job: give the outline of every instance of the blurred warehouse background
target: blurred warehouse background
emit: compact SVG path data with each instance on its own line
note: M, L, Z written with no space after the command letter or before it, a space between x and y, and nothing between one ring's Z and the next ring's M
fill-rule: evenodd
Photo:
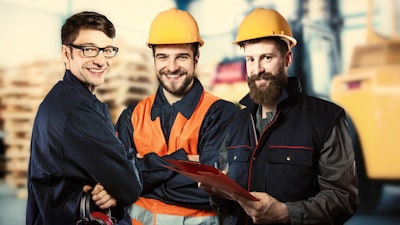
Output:
M154 72L151 51L145 44L151 21L159 12L174 7L188 11L196 18L205 44L200 50L201 54L197 74L206 89L223 98L236 102L248 92L242 50L232 44L238 27L244 16L256 7L273 8L281 12L290 22L294 36L299 44L293 49L295 62L291 67L290 75L300 77L305 93L328 99L344 107L348 114L353 141L356 152L360 186L361 206L359 210L367 213L376 209L382 199L384 190L390 189L399 195L400 165L397 161L400 156L400 150L396 137L400 130L400 77L400 0L178 0L56 0L0 0L0 40L2 52L0 63L0 182L11 188L20 200L26 198L26 181L31 131L35 114L40 103L49 90L63 75L65 69L61 57L60 29L66 18L75 13L85 10L97 11L106 15L116 25L117 37L114 44L120 48L111 71L106 77L106 83L97 89L97 96L108 104L114 122L127 105L154 92L158 84ZM400 217L394 217L399 223Z

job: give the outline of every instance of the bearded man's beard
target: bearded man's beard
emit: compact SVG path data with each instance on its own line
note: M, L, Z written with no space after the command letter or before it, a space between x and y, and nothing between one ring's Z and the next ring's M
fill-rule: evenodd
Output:
M169 71L160 71L160 72L157 76L157 78L162 87L168 91L170 93L178 96L182 96L187 93L189 87L193 81L194 78L188 75L188 71L180 69L178 70L173 72ZM163 76L165 76L168 74L175 75L179 75L184 77L184 79L182 83L178 83L165 81L163 80Z
M251 98L256 104L263 105L268 105L276 103L280 96L282 91L287 84L287 76L284 71L284 67L281 67L276 75L274 75L271 73L261 73L255 76L248 77L248 84L250 91L249 93ZM269 81L269 85L265 84L257 86L255 81L259 79L264 79Z

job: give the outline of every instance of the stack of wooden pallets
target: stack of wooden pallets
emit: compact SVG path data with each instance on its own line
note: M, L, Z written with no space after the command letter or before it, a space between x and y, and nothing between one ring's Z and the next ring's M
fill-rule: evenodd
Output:
M151 51L147 49L129 47L123 47L123 51L119 52L113 63L109 72L106 77L105 83L95 89L96 96L104 102L108 104L113 121L115 124L123 109L133 102L140 100L155 92L158 85L158 82L154 70L152 60Z
M3 109L1 116L4 122L2 130L4 131L4 143L6 146L5 156L6 162L6 173L5 180L14 186L19 187L26 185L27 168L29 159L29 150L32 127L36 112L41 101L53 85L61 78L64 65L59 61L51 61L49 62L38 62L7 70L3 75L3 85L0 92L1 102Z
M65 67L61 59L52 61L38 62L11 69L4 70L0 75L2 76L0 84L0 123L2 120L0 131L4 132L6 170L5 181L15 187L26 187L31 135L34 120L38 107L50 89L60 80L64 74ZM122 111L128 104L139 100L155 92L158 84L153 70L151 53L148 49L124 48L125 50L118 53L118 57L114 59L110 72L106 76L105 83L96 89L95 94L102 101L108 104L114 124Z
M4 112L4 107L2 103L2 99L0 97L0 177L3 177L5 173L6 168L5 163L5 158L4 153L5 151L3 139L5 134L3 129L2 129L4 126L4 121L2 115L3 110ZM5 72L5 70L4 69L0 69L0 91L3 86L3 79Z

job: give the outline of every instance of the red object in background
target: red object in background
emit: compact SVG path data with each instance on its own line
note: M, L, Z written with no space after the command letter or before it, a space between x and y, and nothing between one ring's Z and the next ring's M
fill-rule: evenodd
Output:
M212 83L213 85L221 83L226 83L228 84L238 82L246 82L246 67L245 62L243 58L235 58L233 59L226 59L220 63L219 63L217 67L216 72L214 79Z

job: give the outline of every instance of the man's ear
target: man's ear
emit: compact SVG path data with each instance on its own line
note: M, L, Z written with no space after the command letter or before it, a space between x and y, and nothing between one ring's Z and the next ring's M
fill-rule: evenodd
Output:
M62 47L61 50L62 58L64 61L67 56L68 58L68 52L67 48L69 48L65 45L60 46Z
M63 60L66 67L66 69L70 69L70 60L72 59L71 52L69 47L65 45L62 45L61 54L62 60Z
M196 56L194 58L195 65L197 65L200 55L200 52L198 52Z
M285 58L286 64L285 66L288 67L292 64L293 57L293 53L290 51L288 51Z

